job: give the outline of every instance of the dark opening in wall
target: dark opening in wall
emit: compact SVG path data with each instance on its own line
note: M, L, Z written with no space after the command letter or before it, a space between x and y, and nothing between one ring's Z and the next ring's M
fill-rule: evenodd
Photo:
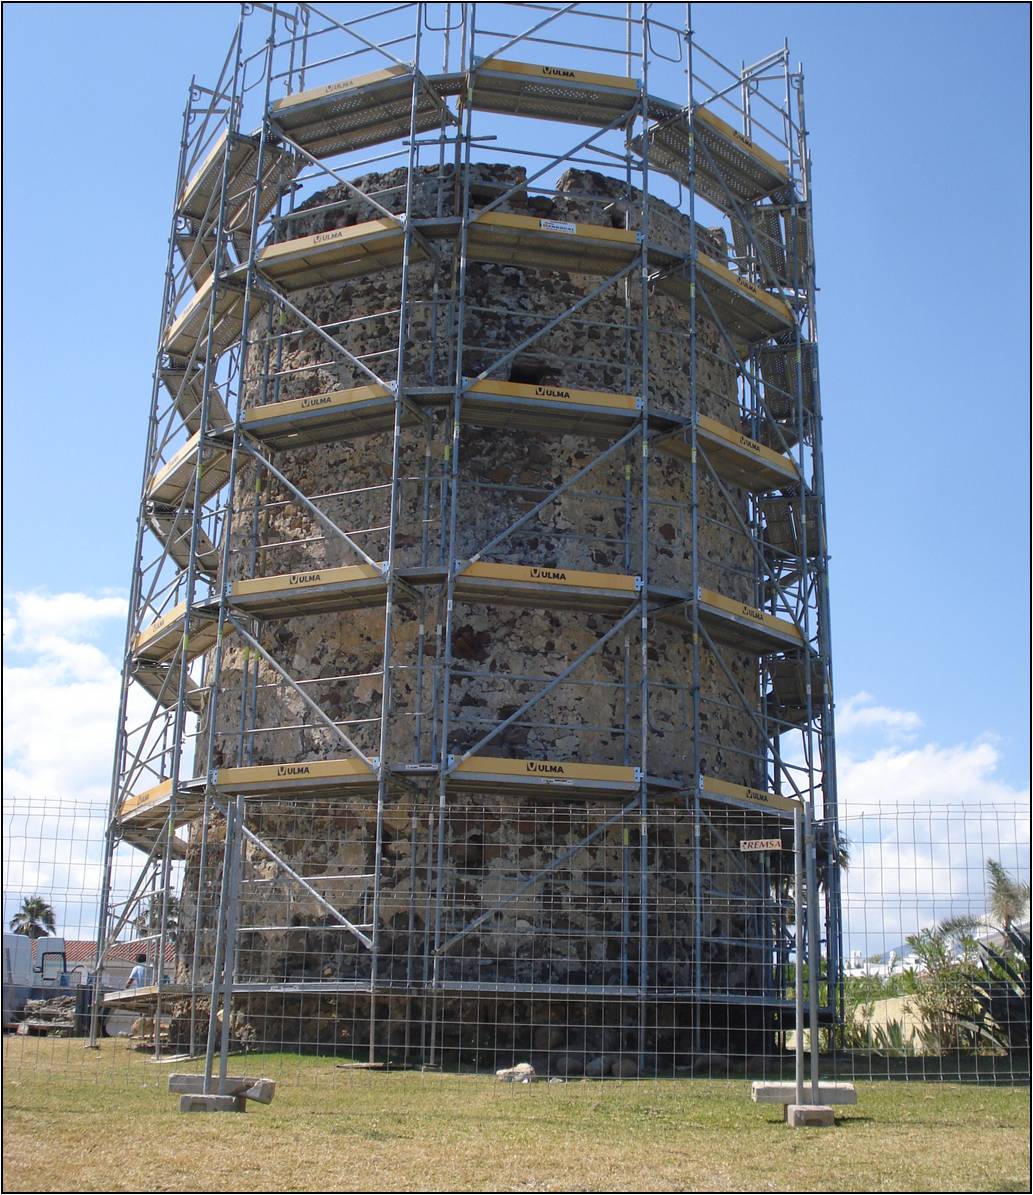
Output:
M509 381L515 383L530 385L540 385L558 380L556 372L552 367L540 363L518 359L511 365Z

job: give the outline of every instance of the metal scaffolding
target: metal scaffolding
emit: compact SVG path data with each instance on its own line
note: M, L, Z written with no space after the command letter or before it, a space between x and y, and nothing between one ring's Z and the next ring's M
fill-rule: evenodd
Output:
M176 929L179 965L146 988L102 998L155 1015L154 1051L205 1051L225 1076L234 1004L244 997L352 997L371 1062L396 1041L385 1027L403 1000L406 1060L441 1063L443 1003L452 997L620 1000L634 1010L640 1070L661 1002L711 1010L688 1031L697 1049L715 1008L754 1007L771 1035L788 1029L808 958L811 1025L838 1016L841 937L832 688L811 192L802 74L784 48L738 71L718 63L664 5L412 4L376 6L244 5L218 82L192 85L183 119L143 476L105 859L109 879L117 850L140 852L138 880L127 895L104 885L98 961L145 899L162 903L157 960ZM616 840L614 969L566 981L520 979L465 948L495 915L568 871L579 851ZM486 819L481 794L539 811L565 808L576 835L546 835L538 813L535 865L488 901L461 898L449 879L452 816ZM572 649L533 673L523 654L505 679L457 652L458 610L469 606L590 617ZM254 962L263 933L305 930L298 920L264 923L253 894L274 880L288 885L320 934L349 939L362 959L348 974L275 976ZM591 443L564 477L495 479L466 467L485 434L514 432ZM283 646L278 627L328 615L336 626L361 618L380 644L378 668L358 676L333 658L306 672ZM354 834L313 822L359 804L371 810L357 872L309 872L271 819L289 809L296 838ZM561 275L555 311L497 307L468 281L481 265ZM380 435L379 477L340 470L332 490L313 484L297 453L365 443ZM684 878L685 963L673 980L655 940L665 872ZM735 936L751 940L756 978L737 987L707 962ZM385 899L384 853L409 836L409 908ZM383 281L383 306L360 313L305 297ZM776 856L741 852L743 838L791 850L798 838L797 916ZM617 711L604 724L556 717L594 686ZM659 709L679 711L682 767L657 756ZM505 683L513 699L485 717L465 698ZM737 931L708 929L716 900L739 902ZM749 729L737 744L714 740L711 727L727 714ZM608 174L604 196L577 190L585 171ZM551 519L548 564L529 545L541 538L543 511ZM680 470L675 496L657 486L658 469ZM172 1014L189 1028L174 1043L159 1027ZM618 368L593 356L603 341L620 347ZM674 402L663 377L670 359L683 381ZM671 565L656 554L659 527L674 546ZM733 545L724 559L700 547L710 538ZM593 670L605 656L618 679Z

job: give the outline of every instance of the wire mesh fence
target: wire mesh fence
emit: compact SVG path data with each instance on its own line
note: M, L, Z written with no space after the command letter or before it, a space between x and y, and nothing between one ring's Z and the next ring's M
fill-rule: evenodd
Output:
M817 1048L823 1077L1022 1082L1029 1078L1029 811L1020 804L986 806L873 804L843 812L835 869L818 864L814 919L805 909L797 935L796 841L772 814L672 802L643 811L634 803L530 802L480 796L436 800L401 796L379 811L374 798L239 802L235 810L212 806L177 831L172 864L140 868L140 846L114 847L103 959L96 963L107 813L99 807L14 799L4 807L4 1024L6 1064L128 1076L140 1058L197 1063L226 1035L230 1055L261 1055L263 1069L285 1073L319 1059L341 1066L488 1073L524 1064L548 1078L791 1077L797 1032L794 1004L797 958L819 957L817 1033L803 1020L803 1050ZM843 942L830 942L830 899L841 900ZM821 941L813 952L806 938L815 920Z

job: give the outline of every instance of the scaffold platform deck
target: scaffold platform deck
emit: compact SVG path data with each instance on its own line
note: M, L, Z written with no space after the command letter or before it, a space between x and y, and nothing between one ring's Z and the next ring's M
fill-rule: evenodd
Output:
M259 135L243 136L223 131L216 139L204 160L187 181L177 202L177 215L202 227L209 224L217 217L224 167L224 154L229 140L229 161L225 163L227 210L224 223L228 229L239 230L250 205L250 197L254 193L260 148ZM296 172L291 166L291 157L277 146L266 143L262 152L261 196L259 202L259 218L265 216L276 204L279 187Z
M540 609L570 609L591 612L622 613L636 600L641 586L640 578L630 575L604 573L555 567L517 565L478 561L461 568L455 579L456 600L481 603L528 606Z
M182 645L187 618L187 602L181 602L167 613L156 619L133 638L132 651L134 659L152 662L167 662L175 656ZM212 612L195 608L190 615L189 635L187 639L187 660L194 659L214 645L217 637L217 624Z
M727 482L753 492L764 492L799 481L799 472L795 462L735 429L702 414L697 418L697 440L715 472ZM686 433L659 439L658 448L663 452L688 460L691 456L691 446Z
M695 106L691 124L684 109L662 120L648 132L650 164L686 186L692 185L689 175L691 134L695 133L697 140L695 159L697 190L721 211L733 215L736 204L751 203L769 196L779 196L787 190L791 181L786 165L739 132L707 108ZM635 139L635 148L641 155L643 147L641 139Z
M134 666L131 674L133 679L149 693L160 706L167 709L174 708L178 698L179 678L179 669L166 663L139 660ZM203 712L208 690L199 685L188 676L186 680L184 700L186 707L193 713L199 715Z
M199 430L201 421L203 385L203 361L199 366L195 363L188 373L186 362L177 364L167 363L159 369L159 378L168 393L188 432L192 434ZM209 389L209 427L214 428L225 427L231 423L229 412L217 387L213 385Z
M236 581L230 587L229 602L237 610L267 618L286 618L359 608L384 603L387 592L387 582L382 570L367 564L354 565Z
M328 795L335 792L367 795L377 790L378 776L358 755L354 757L302 762L287 761L253 766L218 768L213 775L213 788L219 794L291 799L295 797Z
M244 412L241 421L244 430L263 443L276 448L291 448L379 433L392 430L395 417L395 396L388 388L375 383L255 406ZM405 406L402 413L402 424L411 424L415 419L410 409Z
M447 787L452 791L508 792L543 797L570 795L605 797L616 797L637 793L642 785L639 770L632 767L549 760L514 759L484 756L471 756L456 764L448 774Z
M463 420L480 426L521 428L599 437L623 434L641 414L641 400L634 395L574 389L558 385L533 385L488 379L471 383L463 392Z
M800 650L805 644L804 636L794 622L771 614L715 591L701 586L698 595L700 624L716 642L747 654L768 655ZM673 595L672 603L656 611L660 620L685 629L691 622L691 595Z
M270 117L277 128L314 157L320 159L408 136L411 128L411 106L414 80L412 70L399 63L358 77L305 90L274 102L270 107ZM454 118L442 101L443 96L460 94L465 84L465 75L457 72L421 76L417 93L415 132L422 133L454 122Z
M544 119L604 128L623 117L630 119L639 100L640 88L637 79L561 67L491 58L476 60L467 82L471 105L477 110L519 117Z
M701 620L716 640L739 650L761 654L777 653L800 648L805 643L803 635L795 623L760 610L714 591L700 587L699 604Z
M175 507L150 504L146 515L152 530L163 545L169 556L182 571L187 569L190 557L190 544L192 521L188 509L181 510ZM203 528L198 525L196 543L196 569L200 575L210 579L218 573L220 561L219 551Z
M257 257L256 267L277 286L288 292L324 283L330 283L401 266L405 234L401 221L384 217L377 219L281 242L265 247ZM414 242L413 252L416 257L423 255L419 245Z
M170 507L174 509L189 508L193 505L195 481L199 458L201 461L200 499L203 504L213 497L230 479L230 454L223 449L211 446L201 459L200 452L200 432L196 432L150 479L146 492L147 499L156 506Z
M195 364L203 364L208 336L209 319L211 314L214 276L209 277L169 326L162 340L162 349L172 360L172 365L186 371L187 364L192 358ZM214 355L221 354L237 342L241 333L244 310L244 291L234 282L225 279L215 290L214 313L212 328L212 351ZM263 299L252 290L249 303L252 314L260 309Z
M752 811L769 812L778 816L792 816L797 812L802 812L803 805L795 798L729 782L709 775L701 775L699 779L699 790L701 798L721 804L730 805Z

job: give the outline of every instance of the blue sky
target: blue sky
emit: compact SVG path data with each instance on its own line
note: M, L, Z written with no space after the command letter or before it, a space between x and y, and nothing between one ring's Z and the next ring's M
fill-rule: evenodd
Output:
M844 753L857 764L887 752L940 751L936 768L949 800L952 751L982 761L966 792L997 785L1021 797L1028 782L1029 11L1023 4L805 5L695 5L696 34L713 54L734 65L759 58L788 38L794 59L804 61L813 169L837 693L846 706ZM17 684L46 664L47 642L93 651L110 663L122 644L119 596L127 592L181 115L189 77L214 78L236 20L236 5L18 5L4 7L4 581L9 667ZM8 747L15 775L36 786L23 719ZM908 796L883 774L871 797ZM50 681L70 680L51 660ZM99 712L90 733L104 738ZM96 757L110 752L110 730Z

